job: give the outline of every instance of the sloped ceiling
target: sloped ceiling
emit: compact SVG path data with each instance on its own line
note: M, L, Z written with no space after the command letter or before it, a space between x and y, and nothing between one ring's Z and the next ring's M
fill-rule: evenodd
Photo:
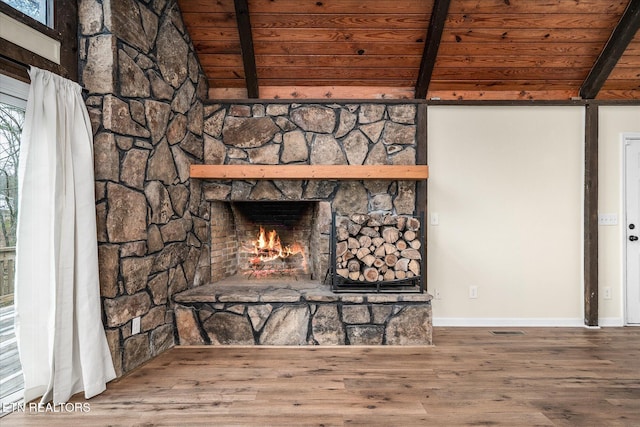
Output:
M178 0L184 20L210 84L210 97L214 99L237 98L331 98L350 99L405 98L454 100L567 100L571 99L640 100L640 0L229 0Z

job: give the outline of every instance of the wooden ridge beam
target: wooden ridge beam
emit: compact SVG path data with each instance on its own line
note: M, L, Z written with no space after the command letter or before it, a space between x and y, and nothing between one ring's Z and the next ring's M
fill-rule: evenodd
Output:
M213 179L247 179L310 180L314 179L341 180L367 180L371 179L380 180L424 180L428 178L428 165L423 165L190 165L190 178Z
M618 24L614 29L608 41L597 59L580 89L580 96L584 99L594 99L597 95L626 49L640 27L640 0L630 0L630 1Z
M240 39L241 49L248 98L259 98L259 93L257 71L253 42L252 32L248 7L248 0L234 0L234 4L235 8L238 31Z
M438 51L450 4L450 0L435 0L426 37L425 45L415 90L415 99L422 99L426 98L433 71L435 66Z

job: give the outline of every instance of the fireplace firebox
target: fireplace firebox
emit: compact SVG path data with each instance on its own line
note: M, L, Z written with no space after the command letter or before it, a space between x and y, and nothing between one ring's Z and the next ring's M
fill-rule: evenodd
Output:
M279 278L284 280L311 277L308 258L314 202L237 202L230 205L234 214L238 244L238 273L249 279L270 278Z
M284 281L319 281L326 273L328 266L326 254L330 251L328 238L322 238L322 224L327 222L321 218L322 209L319 205L324 202L303 201L234 201L234 202L212 202L212 275L215 281L225 280L237 282Z

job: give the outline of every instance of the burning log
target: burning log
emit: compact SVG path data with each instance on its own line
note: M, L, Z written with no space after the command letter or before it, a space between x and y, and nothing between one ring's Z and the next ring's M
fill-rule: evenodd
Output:
M275 273L282 272L291 268L291 266L297 264L307 273L307 262L303 247L298 242L288 246L281 243L280 238L275 230L267 232L261 225L256 240L242 245L242 251L248 255L247 258L252 271L256 272L267 273L271 271Z

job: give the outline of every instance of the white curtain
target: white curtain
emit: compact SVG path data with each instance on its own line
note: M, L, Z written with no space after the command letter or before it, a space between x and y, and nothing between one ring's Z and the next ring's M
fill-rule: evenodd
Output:
M115 374L102 322L98 270L92 136L90 123L79 85L47 71L32 67L30 71L31 83L21 144L18 175L19 183L19 202L16 256L16 334L25 383L24 397L27 402L42 395L42 402L64 403L74 394L84 390L87 399L102 392Z

